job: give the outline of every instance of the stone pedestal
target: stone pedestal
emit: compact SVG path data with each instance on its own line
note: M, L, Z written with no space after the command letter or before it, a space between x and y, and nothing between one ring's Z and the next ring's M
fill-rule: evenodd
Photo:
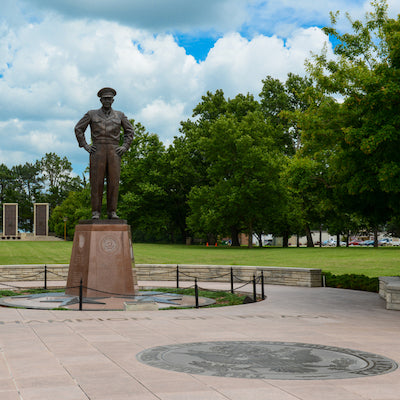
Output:
M79 295L79 287L81 279L83 284L83 297L111 297L115 295L134 295L135 291L132 271L133 263L133 254L130 229L125 220L89 220L81 222L76 226L69 270L67 284L66 294L73 295Z

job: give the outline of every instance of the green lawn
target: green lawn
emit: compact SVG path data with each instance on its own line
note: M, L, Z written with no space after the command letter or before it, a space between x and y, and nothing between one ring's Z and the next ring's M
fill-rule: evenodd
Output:
M193 246L177 245L133 244L136 263L192 264L208 264L297 267L319 268L336 274L353 273L365 274L369 277L387 275L400 275L400 248L287 248L267 248L259 249ZM70 258L72 242L0 242L0 265L9 264L39 264L68 263Z
M14 242L2 242L0 244L0 265L11 264L60 264L69 263L72 246L72 242L57 241L57 242L22 241Z

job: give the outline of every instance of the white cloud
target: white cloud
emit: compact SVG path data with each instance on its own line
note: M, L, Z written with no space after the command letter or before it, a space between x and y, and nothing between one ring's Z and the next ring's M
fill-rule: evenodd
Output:
M161 99L157 99L143 108L139 114L137 119L146 126L152 126L155 133L162 131L165 134L160 138L169 141L178 133L178 128L181 121L188 117L185 114L185 103L181 102L175 103L167 103Z
M106 20L135 28L148 30L157 33L172 31L189 32L197 31L230 32L245 27L254 33L259 32L286 36L294 29L312 25L323 26L329 23L329 12L340 10L343 14L348 12L356 18L362 18L366 11L371 10L371 0L326 0L322 1L308 0L205 0L199 1L177 0L71 0L65 1L43 0L20 0L25 5L24 10L32 8L43 13L51 11L70 19L85 19L90 15L91 20ZM400 11L400 0L388 0L391 15L397 15ZM10 9L14 7L13 0L4 0Z
M67 2L44 0L5 0L0 19L0 89L0 161L12 165L41 158L47 152L53 151L62 156L66 155L79 172L87 166L88 154L78 147L73 130L75 124L87 110L101 107L96 94L101 87L110 86L117 90L114 107L145 126L151 132L157 133L166 144L179 132L179 122L191 116L192 110L208 90L223 89L228 98L247 91L257 96L261 90L262 80L268 75L285 80L288 72L304 74L304 60L310 55L310 51L319 52L326 38L318 27L301 28L302 23L318 19L322 15L345 4L343 0L338 3L325 2L284 0L280 2L255 0L207 0L200 2L182 0L158 1L159 8L155 15L142 23L146 30L137 28L141 13L149 13L154 1L129 1L71 0ZM225 33L215 44L204 61L199 63L174 41L173 35L165 32L167 28L188 29L191 23L195 29L212 29ZM233 28L247 23L249 33L253 28L253 33L245 38ZM182 15L174 15L174 19L168 21L172 6L182 5ZM277 34L265 34L266 26L273 30L278 27ZM364 15L363 6L350 1ZM88 12L95 3L99 8L97 12ZM31 6L44 7L40 12ZM288 18L282 22L281 13ZM278 35L285 30L285 36Z
M75 143L75 138L73 129L74 125L74 121L68 120L47 120L43 121L13 119L0 122L0 139L1 143L0 162L10 166L21 164L28 162L32 163L41 158L47 153L54 152L61 156L66 156L72 162L80 164L79 170L84 169L87 162L82 157L81 151Z
M389 16L392 18L397 18L397 16L400 12L400 0L388 0L388 4L389 8L388 13L389 11Z
M233 97L239 92L244 94L248 92L258 95L261 90L262 80L268 75L285 80L289 72L304 75L304 60L310 56L310 51L320 52L326 42L326 37L319 28L298 29L292 37L288 38L286 42L276 36L269 37L260 35L249 41L236 33L231 34L219 39L202 65L202 74L207 87L212 91L222 87L228 96Z
M84 20L72 21L53 16L47 16L39 23L21 27L5 33L6 41L11 45L4 53L6 63L11 66L6 69L0 82L0 89L3 95L0 99L0 117L9 126L0 128L1 138L11 129L21 140L10 142L32 155L37 155L38 159L47 151L68 152L82 165L86 165L87 156L83 151L78 152L72 127L87 110L101 107L96 94L98 89L104 86L112 86L119 92L114 102L115 109L124 111L127 116L143 123L149 131L157 133L161 139L168 142L179 132L179 122L189 117L193 108L207 91L221 88L231 97L240 92L258 94L261 88L261 80L269 74L284 79L288 72L304 73L303 63L310 50L321 49L324 37L318 29L300 30L286 42L275 36L269 37L258 35L249 41L236 33L228 34L217 42L204 62L198 63L180 47L176 43L171 35L165 34L155 36L143 31L121 26L113 22ZM19 120L20 128L13 122L15 118Z
M366 13L372 10L371 0L326 0L322 1L308 0L282 0L278 1L274 0L248 0L247 9L248 18L251 22L248 28L250 32L261 32L269 34L274 34L285 37L289 35L295 30L302 27L316 26L321 27L331 25L329 13L339 11L341 15L337 27L341 30L347 30L349 26L346 19L346 13L349 13L353 19L363 19ZM400 12L400 0L388 0L389 8L389 16L396 17Z
M73 0L65 1L43 0L23 0L26 4L44 10L52 10L70 18L85 18L89 15L94 19L100 19L117 22L127 26L159 32L178 29L182 31L205 30L215 29L219 31L223 31L238 28L242 24L245 13L246 0L204 0L200 1L176 0L112 0Z

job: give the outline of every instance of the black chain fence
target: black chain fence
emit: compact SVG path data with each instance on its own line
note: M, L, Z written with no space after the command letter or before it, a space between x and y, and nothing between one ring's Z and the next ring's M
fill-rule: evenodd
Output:
M208 282L230 276L230 290L232 294L246 286L252 284L253 286L253 301L257 302L257 284L261 284L261 299L265 300L264 276L262 271L257 277L254 273L252 280L245 280L234 274L233 268L231 267L230 272L217 275L202 276L201 281ZM27 275L22 274L20 277L16 278L0 274L0 278L4 279L8 279L13 282L32 280L38 280L38 276L43 276L43 289L47 290L48 276L51 274L60 278L65 279L65 276L48 269L46 265L44 265L43 270L35 274ZM184 272L179 269L179 265L176 266L169 269L158 272L153 272L152 275L164 274L167 272L172 271L176 273L176 287L179 288L181 276L194 280L194 285L184 288L186 289L195 288L196 308L199 308L198 292L200 288L198 284L200 280L198 276L194 276ZM83 290L104 294L104 297L113 296L111 297L134 298L139 295L126 295L119 293L108 292L97 289L84 286L81 279L80 286L65 287L66 290L79 289L79 309L82 310L83 296ZM26 287L13 285L2 282L0 282L0 285L15 290L21 290L26 289ZM241 286L234 287L234 282L240 282ZM151 296L151 294L140 294L140 296Z

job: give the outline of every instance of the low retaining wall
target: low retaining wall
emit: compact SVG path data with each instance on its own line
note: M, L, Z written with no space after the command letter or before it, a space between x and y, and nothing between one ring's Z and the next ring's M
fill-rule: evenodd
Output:
M176 281L178 267L180 281L190 281L196 278L201 281L230 282L231 267L234 277L234 282L244 282L252 280L254 274L258 278L263 270L265 284L310 287L321 287L321 269L271 267L211 265L169 264L136 264L136 276L139 281ZM0 282L8 282L22 280L31 281L44 280L44 275L45 265L6 265L0 266ZM67 280L69 264L46 264L47 274L48 281Z
M201 265L179 264L179 277L181 281L190 280L196 278L200 281L230 282L230 273L232 268L235 282L249 281L253 279L254 274L257 278L263 270L265 284L271 284L292 286L321 287L321 269L315 269L295 268L273 267L242 266L208 265ZM176 280L177 264L136 264L137 274L138 280L147 281L157 280L166 281L171 281Z
M380 297L386 300L386 309L393 310L400 310L400 277L379 277L379 293Z
M47 270L47 278L49 281L66 280L68 275L69 264L25 264L21 265L0 265L0 282L21 281L43 281L45 274L45 266Z

